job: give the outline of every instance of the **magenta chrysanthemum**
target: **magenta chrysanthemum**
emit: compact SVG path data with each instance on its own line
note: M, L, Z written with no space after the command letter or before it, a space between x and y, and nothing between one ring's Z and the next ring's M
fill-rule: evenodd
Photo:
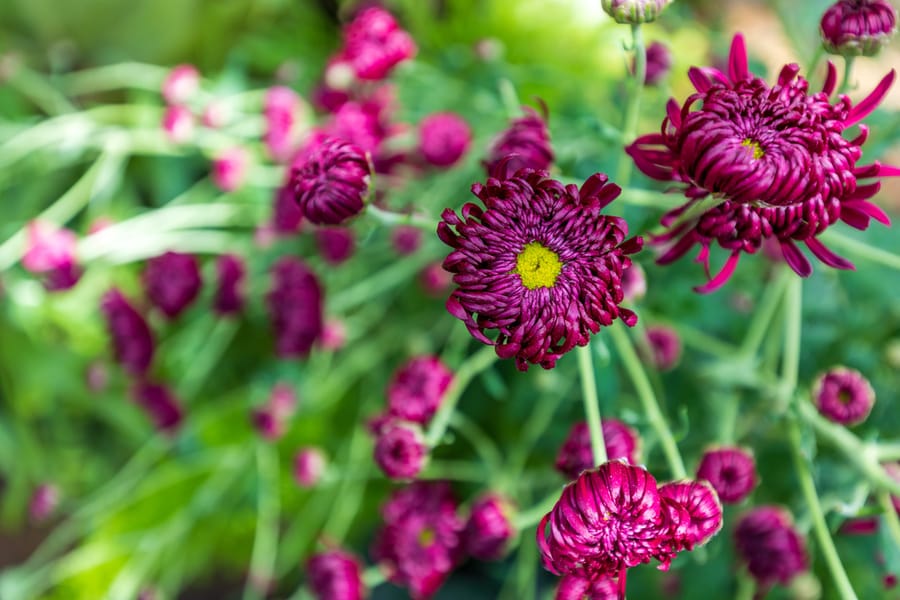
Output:
M183 411L179 402L169 388L164 385L144 381L137 383L131 390L133 400L146 412L158 430L171 432L178 428L183 418Z
M292 169L291 180L296 200L304 216L312 223L326 225L337 225L362 211L369 188L369 164L362 150L337 138L325 137L306 152L302 161Z
M348 63L352 68L357 78L365 80L383 80L398 63L416 56L417 48L411 36L401 28L393 16L381 7L373 6L360 11L344 30L344 46L336 60Z
M508 128L492 143L484 165L489 177L503 177L499 170L515 172L522 168L528 168L536 170L548 170L554 161L554 157L546 122L546 107L544 107L544 118L530 107L524 107L525 115L513 120Z
M452 380L453 374L439 358L434 356L420 356L411 359L395 372L387 388L388 408L389 414L394 417L425 425L437 410Z
M643 358L657 369L662 372L674 369L680 361L682 352L682 346L681 339L677 331L673 328L661 325L646 327L646 341L650 355Z
M428 456L428 451L421 427L415 423L400 421L390 421L379 428L374 449L374 460L384 474L389 478L401 480L415 478L422 469Z
M733 533L735 545L740 558L747 566L749 572L761 585L768 586L777 582L786 584L796 575L808 568L808 561L804 539L793 525L791 515L785 510L776 506L760 506L744 514L737 523Z
M826 10L821 20L820 31L825 49L830 53L848 56L873 56L888 43L896 32L896 11L888 0L839 0Z
M845 425L857 425L867 418L875 402L875 392L866 378L858 371L844 367L835 367L822 375L814 382L812 393L812 399L818 410L823 416L834 422Z
M590 580L573 575L566 575L561 578L555 594L555 600L620 600L625 596L620 582L613 578L607 577L597 578Z
M472 137L471 130L466 121L454 113L434 113L424 118L419 125L419 152L428 164L438 167L450 167L459 160L468 149Z
M557 456L555 465L557 470L570 479L574 479L583 471L594 467L589 428L586 422L582 421L573 425ZM601 425L607 457L611 460L620 459L632 464L636 463L640 445L640 438L636 431L621 421L614 419L603 419Z
M472 506L464 534L465 546L467 553L477 559L487 561L498 560L504 556L511 540L516 535L516 530L511 520L513 508L509 500L498 494L491 493L477 500Z
M158 308L169 319L174 319L184 311L196 298L201 290L202 282L198 261L193 255L173 252L167 252L149 260L143 273L143 283L146 295L152 304Z
M469 202L463 206L460 217L450 209L444 211L437 231L441 240L454 249L442 264L458 287L447 300L447 311L465 322L471 334L482 343L494 345L498 356L516 359L517 368L527 370L529 363L552 369L559 358L577 345L584 346L601 327L610 325L617 316L630 326L638 319L633 312L618 305L624 299L621 284L622 272L631 262L627 255L637 252L643 246L641 237L625 239L628 229L624 219L600 214L603 208L619 195L620 187L607 183L606 175L593 174L580 188L551 179L545 171L523 169L506 179L489 178L486 184L475 183L471 191L483 201L485 208ZM490 339L485 332L497 329L496 339Z
M843 94L834 105L828 100L836 85L836 71L831 65L822 93L809 94L807 81L797 75L800 68L794 64L784 66L774 87L749 72L743 36L737 35L732 44L727 75L714 68L691 68L688 75L697 90L682 106L670 99L660 133L641 136L626 149L639 169L653 179L685 183L688 202L662 218L670 230L656 241L674 243L657 261L663 265L676 260L698 244L701 248L698 258L709 274L709 247L715 242L732 253L719 273L696 290L706 293L723 285L732 274L742 253L756 253L767 238L778 242L787 263L801 276L808 276L813 268L796 243L803 242L820 261L835 268L850 269L854 266L825 247L817 236L840 219L856 229L865 229L872 218L889 225L888 215L868 200L880 189L879 177L900 175L900 169L879 164L857 166L869 130L860 124L860 134L851 141L841 136L845 130L861 121L878 105L895 79L892 70L868 97L854 106ZM711 197L715 199L701 216L683 221L685 211Z
M317 600L361 600L366 597L366 592L362 577L362 571L358 560L352 554L339 550L330 550L312 556L308 561L306 566L309 585Z
M245 268L243 259L237 255L226 254L219 257L216 262L217 283L213 301L214 310L221 315L227 315L240 312L243 308L245 300L242 285L245 275Z
M707 482L695 481L678 481L660 485L659 492L662 497L676 501L687 510L690 520L683 535L678 541L681 547L688 550L705 543L721 530L723 522L722 507L715 490Z
M146 372L152 361L155 348L155 343L153 335L143 315L135 309L118 289L113 288L104 294L101 301L101 309L106 319L108 330L113 342L115 360L122 365L124 369L133 375L141 375Z
M291 257L284 257L277 262L272 269L273 285L266 298L276 340L277 355L284 357L297 356L305 357L310 352L315 341L321 334L323 326L322 305L322 292L317 278L304 262Z
M713 486L722 502L730 504L740 502L750 494L758 483L755 462L752 455L746 450L736 447L720 447L705 451L696 470L697 479L706 480Z
M671 52L665 44L655 41L650 44L646 50L646 64L645 85L655 85L659 83L667 77L672 66L673 61Z

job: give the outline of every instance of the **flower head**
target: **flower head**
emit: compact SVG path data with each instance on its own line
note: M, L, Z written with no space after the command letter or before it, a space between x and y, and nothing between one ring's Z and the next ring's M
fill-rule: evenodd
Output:
M271 224L275 231L281 234L291 234L299 232L301 228L303 219L303 214L295 199L292 185L289 183L277 189L273 197Z
M344 30L344 45L338 57L339 61L348 63L359 80L381 80L388 76L396 65L415 56L417 48L411 36L401 28L393 16L381 7L373 6L359 12Z
M44 276L43 284L48 291L60 291L72 288L79 280L82 272L77 262L76 255L77 237L74 232L43 221L31 221L28 225L25 251L22 257L22 264L25 269L32 273Z
M177 429L183 419L183 410L178 400L167 386L145 381L141 381L131 388L132 398L148 415L158 430L166 432L171 432Z
M419 151L428 164L438 167L450 167L464 155L471 143L472 135L469 125L459 116L454 113L434 113L424 118L419 125Z
M337 225L360 212L369 189L369 164L362 150L337 138L326 137L306 153L303 161L293 169L291 178L295 199L299 205L304 216L312 223L326 225Z
M417 227L409 225L400 225L391 230L391 242L394 249L397 253L403 256L407 256L415 253L421 245L422 235L422 230Z
M153 305L160 309L167 318L174 319L184 311L197 297L202 286L202 281L198 261L194 256L170 251L148 261L142 277L144 287L147 297Z
M305 488L313 487L318 484L322 477L326 468L327 461L325 455L322 450L316 447L306 447L298 450L294 458L294 478L298 486Z
M374 450L374 458L376 463L385 475L392 479L402 480L415 478L423 468L428 457L428 451L421 426L416 423L395 420L391 420L379 429Z
M690 520L682 537L678 540L681 547L690 550L697 546L704 544L721 530L723 522L722 507L716 492L709 483L700 481L678 481L660 485L659 492L662 497L674 500L687 510Z
M835 367L820 376L814 383L812 393L813 401L820 413L833 422L845 425L857 425L867 418L875 402L875 392L866 378L858 371L844 367Z
M240 312L243 308L245 302L242 285L245 275L245 268L243 259L237 255L231 254L223 254L216 261L217 283L213 301L214 310L221 315L227 315Z
M601 577L590 580L574 575L564 575L560 580L555 596L555 600L620 600L624 595L619 588L616 579L611 577Z
M352 230L344 227L324 227L316 230L315 235L316 243L320 254L327 263L335 266L339 265L349 259L355 253L355 238Z
M630 267L623 269L621 283L623 290L623 300L630 302L640 301L646 295L647 287L646 273L639 263L633 261Z
M183 144L191 140L194 134L194 117L192 113L188 108L178 105L170 105L165 111L163 115L162 126L167 138L174 144Z
M28 509L29 514L32 520L36 522L44 521L54 512L59 504L60 498L60 490L54 483L42 483L35 488L29 500Z
M454 249L442 264L458 287L447 300L447 311L465 322L472 336L486 344L493 344L500 358L515 358L518 369L526 371L529 363L552 369L557 359L578 345L583 347L601 327L610 325L617 316L630 326L638 319L633 312L618 305L623 299L621 280L623 269L630 265L627 255L637 252L643 243L640 237L625 240L628 226L622 218L601 215L602 209L620 194L620 187L607 184L606 175L594 174L579 188L552 180L545 171L523 169L507 179L489 178L486 184L474 184L471 191L483 201L485 208L469 202L462 207L461 216L447 208L438 227L439 238ZM485 332L496 329L498 334L492 341Z
M637 24L654 21L658 16L673 0L602 0L601 3L604 11L612 17L617 22L623 24Z
M512 523L512 514L513 508L509 500L502 496L492 493L479 498L472 506L464 533L465 547L468 554L477 559L487 561L498 560L504 556L510 541L515 536L516 530Z
M322 292L317 277L301 260L288 256L280 259L272 268L273 286L265 297L276 338L276 350L280 357L307 356L317 338L321 335L323 325L322 306Z
M785 509L775 506L760 506L749 511L740 518L733 532L735 544L740 560L746 564L751 575L762 585L770 585L776 582L787 584L794 576L808 569L808 559L804 539L794 527L791 516Z
M266 124L266 130L264 136L264 141L272 157L279 161L285 160L295 148L297 133L295 125L301 115L303 108L300 98L292 89L282 86L276 86L268 89L265 96L263 112Z
M396 371L387 388L388 408L390 416L424 425L430 420L442 402L444 395L452 380L453 374L439 358L434 356L419 356L411 359Z
M548 170L553 163L554 157L546 121L546 109L543 117L530 107L524 107L525 115L513 120L508 128L492 143L484 165L490 177L501 177L500 169L511 173L525 167L536 170Z
M697 468L696 475L697 479L708 481L716 491L720 500L724 503L729 504L738 503L747 497L757 485L758 481L754 458L748 451L738 447L719 447L705 451Z
M820 31L825 49L830 53L848 56L872 56L878 53L880 49L888 43L896 32L896 11L888 0L839 0L826 10L821 20Z
M650 356L645 358L657 370L662 372L674 369L680 361L682 350L681 339L677 331L673 328L661 325L654 325L646 328L646 340Z
M240 188L244 183L250 166L251 158L247 150L239 146L226 149L214 159L212 167L212 178L217 187L224 192L232 192Z
M133 375L142 375L147 371L153 359L155 344L153 335L145 319L128 301L118 289L114 288L105 293L101 301L101 309L105 316L109 333L112 338L115 359L127 371Z
M667 77L672 66L673 59L670 51L666 45L660 42L654 41L646 48L646 62L645 85L655 86Z
M366 592L362 577L362 571L358 560L353 555L343 551L335 549L313 555L308 561L306 567L310 587L317 600L361 600L366 597Z
M799 66L785 65L773 87L749 72L743 36L737 35L732 44L727 74L711 68L692 68L688 74L697 91L681 106L670 99L661 132L642 136L626 149L639 169L651 178L684 183L689 202L665 215L662 222L671 229L655 241L672 244L657 261L664 265L677 259L697 244L701 248L698 258L709 274L709 248L714 242L731 252L721 271L696 290L709 293L724 284L732 274L742 253L756 253L766 239L776 240L787 263L801 276L808 276L813 268L796 244L802 241L817 258L831 267L851 269L852 263L834 254L819 241L817 236L839 220L863 230L872 218L889 225L888 215L868 200L880 189L880 182L862 183L882 176L900 175L900 169L879 164L857 166L869 130L863 125L855 139L847 140L841 134L875 109L896 77L892 70L866 99L853 106L849 98L841 95L834 105L828 100L836 84L836 70L831 66L822 92L810 94L808 81L798 76ZM706 201L712 195L715 201L695 218L686 214L687 209Z
M573 425L557 456L556 463L556 469L570 479L575 479L583 471L594 467L589 428L586 422L582 421ZM611 460L620 459L632 464L636 463L639 451L640 441L638 433L626 424L616 419L611 418L602 420L602 430L607 457Z
M189 102L199 89L200 81L200 75L198 70L193 65L187 64L181 64L171 69L163 82L161 91L163 97L167 104L172 105L183 105Z

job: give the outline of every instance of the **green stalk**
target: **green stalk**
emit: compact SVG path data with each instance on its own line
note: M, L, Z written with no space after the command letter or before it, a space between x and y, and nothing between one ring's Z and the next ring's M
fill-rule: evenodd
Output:
M832 231L827 231L821 235L822 241L839 248L843 248L849 252L863 259L895 269L900 271L900 256L880 248L875 247L842 234Z
M381 223L387 225L411 225L432 233L437 230L437 221L416 213L398 213L380 208L371 203L366 206L366 214Z
M590 433L592 453L595 466L605 463L607 458L599 408L599 403L590 346L578 346L576 350L582 387L582 395L585 413Z
M437 412L434 417L425 437L426 446L434 448L440 442L446 431L457 404L466 387L475 376L492 365L497 358L494 346L486 346L471 356L458 368Z
M788 268L781 268L776 280L766 287L763 297L754 315L740 348L740 356L749 359L755 356L767 333L787 287L790 281L797 278L796 274Z
M559 501L561 492L558 490L554 490L537 504L529 509L519 512L515 518L514 525L517 530L529 529L536 526L545 515L552 510L556 503Z
M646 75L646 49L643 38L641 24L632 24L631 28L635 67L625 118L622 139L623 148L635 140L642 96ZM623 150L616 173L615 183L624 188L628 186L630 179L632 167L632 160Z
M885 443L883 442L877 444L875 452L879 461L882 462L887 462L900 459L900 442Z
M842 80L838 90L838 94L845 94L850 88L850 81L855 58L854 56L845 56L844 61L845 67Z
M244 600L258 599L266 596L268 585L272 582L275 570L278 547L279 519L280 508L279 471L277 450L265 441L257 443L256 456L258 478L257 501L257 522L248 574L243 593Z
M878 501L883 511L883 518L888 531L895 545L900 549L900 519L894 506L890 495L887 491L883 491L877 494Z

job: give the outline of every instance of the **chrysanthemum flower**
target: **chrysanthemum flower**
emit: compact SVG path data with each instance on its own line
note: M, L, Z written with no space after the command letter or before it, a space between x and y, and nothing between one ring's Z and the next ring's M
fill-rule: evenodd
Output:
M682 351L681 339L676 329L663 325L654 325L646 328L646 341L650 356L643 358L657 370L663 372L673 370L680 362Z
M446 302L449 313L464 321L472 336L484 343L495 346L498 357L515 358L518 369L526 371L529 363L553 368L558 358L577 346L584 346L601 327L610 325L617 316L630 326L638 319L633 312L618 305L624 299L621 284L622 271L632 262L626 256L641 250L642 238L625 239L628 229L624 219L600 214L603 208L619 195L620 187L607 183L606 175L593 174L580 188L551 179L545 171L523 169L507 179L488 178L486 185L475 183L471 191L483 201L485 208L469 202L463 206L460 217L450 209L444 211L437 230L440 239L454 249L442 264L458 287ZM496 329L498 334L492 341L485 332Z
M362 211L369 188L369 164L362 150L337 138L326 137L306 152L304 158L292 171L291 180L296 200L304 216L312 223L326 225L337 225Z
M63 291L71 288L79 281L82 271L76 259L77 236L74 232L44 221L31 221L27 227L26 247L22 259L22 265L29 272L43 276L44 287L49 291Z
M174 319L184 311L197 297L202 286L202 281L198 261L194 256L170 251L149 260L142 275L142 280L147 298L169 319Z
M277 354L282 357L299 356L306 356L321 333L323 325L322 306L322 290L315 275L301 260L288 256L279 260L272 269L273 277L273 285L266 297L267 304L276 338Z
M586 422L582 421L576 423L571 429L557 456L555 465L557 470L570 479L574 479L583 471L594 467L589 428ZM618 419L602 419L602 429L607 457L611 460L620 459L632 464L636 463L640 445L639 433Z
M697 479L708 481L716 491L720 500L724 503L730 504L740 502L752 492L758 482L755 464L752 454L740 447L719 447L705 451L697 468L696 475Z
M682 537L678 540L681 547L688 550L705 543L721 530L723 522L723 516L722 507L716 492L708 482L702 481L679 481L667 483L659 487L659 492L662 497L674 500L686 509L691 519Z
M615 19L615 21L622 24L637 24L654 21L658 16L673 0L602 0L601 4L605 12Z
M561 578L555 594L555 600L621 600L624 596L620 589L620 583L610 577L602 577L589 580L573 575L566 575Z
M450 167L460 159L468 149L471 142L472 134L469 125L458 114L448 112L446 113L435 113L427 116L419 123L419 150L422 156L428 164L438 167Z
M709 293L724 284L733 272L742 253L756 253L766 239L777 240L787 263L801 276L808 276L813 268L796 243L803 242L820 261L835 268L850 269L854 266L825 247L817 236L840 219L856 229L865 229L872 218L889 225L888 215L868 200L880 189L879 177L900 175L900 169L875 163L857 166L869 130L861 124L859 136L849 141L841 135L876 108L895 78L892 70L867 98L855 105L844 95L833 105L828 98L836 86L836 70L831 66L822 92L809 94L807 81L797 75L799 67L794 64L784 66L774 87L749 72L744 38L738 34L732 43L727 74L712 68L692 68L688 74L697 91L682 106L670 99L661 132L642 136L626 149L642 172L653 179L685 183L688 202L662 218L670 230L656 241L674 243L657 261L665 265L686 254L695 244L701 247L698 257L709 273L709 247L716 242L731 253L720 272L696 290ZM712 196L715 202L697 217L686 219L685 211Z
M293 470L294 478L298 486L305 488L313 487L318 484L322 477L326 468L327 461L324 452L320 449L316 447L306 447L298 450L294 458L294 468Z
M888 0L839 0L826 10L821 20L820 31L825 49L830 53L848 56L873 56L888 43L896 32L896 11Z
M504 177L498 169L511 173L523 168L538 170L548 170L554 161L554 153L552 149L546 121L546 106L543 117L530 107L523 107L525 115L513 120L508 128L492 143L484 164L489 177Z
M390 416L425 425L438 409L452 380L453 373L437 356L419 356L411 359L396 371L387 388L388 409Z
M167 104L172 105L183 105L189 102L199 89L200 85L200 74L195 66L188 64L181 64L172 68L167 75L162 85L161 92L163 97Z
M328 264L336 266L341 264L353 256L356 248L354 232L346 227L324 227L316 230L314 235L319 253Z
M217 283L213 301L214 310L221 315L227 315L241 312L245 301L242 286L245 274L244 260L240 257L232 254L220 255L216 262Z
M171 432L178 428L183 418L183 410L178 400L167 386L145 381L141 381L132 387L131 392L132 398L148 415L158 430L165 432Z
M653 86L661 82L667 77L672 66L673 59L670 51L666 45L658 41L654 41L646 48L646 64L645 85Z
M263 109L266 125L264 140L270 154L277 161L285 160L295 148L297 133L295 126L302 114L303 105L299 96L292 89L282 86L275 86L268 89L265 96Z
M374 6L361 10L344 29L344 46L337 58L338 61L348 63L352 68L357 78L364 80L381 80L388 76L396 65L415 56L417 49L416 44L408 33L401 28L393 16L381 7Z
M751 575L763 586L768 586L778 582L786 585L794 576L808 569L808 559L804 539L794 527L791 516L785 509L775 506L760 506L749 511L740 518L733 532L735 544L740 560L745 563Z
M833 422L845 425L857 425L867 418L875 402L875 393L869 381L858 371L844 367L835 367L820 376L813 385L812 398L817 409L822 415Z
M477 559L487 561L498 560L504 556L510 541L517 532L512 523L513 507L508 499L496 493L490 493L478 499L472 506L464 534L465 546L467 553Z
M118 289L114 288L104 294L101 303L101 309L105 316L109 333L112 339L115 359L127 371L133 375L141 375L146 372L152 361L155 348L155 343L153 335L145 319L128 301Z
M306 569L310 587L317 600L361 600L366 597L366 590L362 578L362 572L359 562L356 557L347 552L335 549L313 555L307 562Z
M402 480L415 478L423 468L428 457L428 451L420 424L405 421L391 420L379 429L374 448L374 460L384 474L391 479Z

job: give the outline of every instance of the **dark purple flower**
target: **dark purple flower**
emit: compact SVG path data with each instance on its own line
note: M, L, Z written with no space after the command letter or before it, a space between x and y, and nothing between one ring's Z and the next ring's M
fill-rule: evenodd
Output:
M415 56L417 48L411 36L401 28L393 16L381 7L373 6L359 12L351 22L344 29L344 45L338 57L339 60L350 64L357 78L364 80L383 80L396 65Z
M306 569L310 587L317 600L362 600L367 596L359 561L352 554L339 550L330 550L325 552L313 555L306 564Z
M216 260L217 283L213 301L214 310L221 315L227 315L240 312L244 305L244 295L242 289L242 284L245 274L245 269L243 259L237 255L227 254L221 256Z
M686 509L690 517L690 521L684 534L678 541L681 547L688 550L705 543L721 530L723 522L723 516L722 507L716 492L708 482L702 481L678 481L668 483L659 487L659 492L662 497L671 499L677 502Z
M315 232L316 243L320 254L325 261L332 265L338 265L346 261L354 254L355 248L355 238L353 232L349 229L341 227L327 227L317 229Z
M374 453L375 462L387 477L397 480L414 479L421 471L428 457L428 449L425 443L424 435L420 425L405 421L392 420L380 429L375 442Z
M298 450L294 458L294 467L293 474L298 486L305 488L315 487L321 479L326 468L326 458L324 453L318 447L306 447Z
M453 377L452 372L436 356L420 356L411 359L396 371L387 388L388 411L391 416L423 425L427 424L440 405Z
M781 507L768 505L754 508L741 516L733 532L735 545L740 560L745 563L751 575L764 587L776 583L787 584L794 576L808 569L808 559L804 539L794 527L790 513Z
M402 256L407 256L413 254L421 246L422 230L417 227L409 225L399 225L392 230L391 235L391 242L396 252Z
M423 158L431 165L438 167L450 167L459 160L468 149L472 138L471 130L467 123L456 113L435 113L427 116L419 123L419 150Z
M849 426L859 424L867 418L875 402L875 392L866 378L858 371L844 367L834 367L822 375L815 381L812 391L812 399L820 414L833 422Z
M162 255L149 260L144 270L142 278L145 291L147 297L153 305L160 309L167 318L174 319L195 300L201 289L202 283L199 266L197 259L192 255L173 252L167 252Z
M821 20L820 31L825 49L830 53L848 56L874 56L883 46L887 45L896 32L896 11L888 0L839 0L826 10Z
M464 534L465 546L467 553L478 560L488 561L499 560L505 555L511 540L515 535L517 531L512 523L513 507L508 499L498 494L492 493L484 496L476 501L472 506Z
M292 234L300 231L303 218L303 213L300 208L295 199L293 186L289 183L277 189L273 198L273 205L271 223L274 230L280 234Z
M569 479L574 479L583 471L594 467L589 428L587 423L583 421L575 424L571 429L557 456L555 468ZM619 420L613 419L602 419L602 429L607 457L611 460L620 459L632 464L636 463L639 451L640 439L637 432Z
M720 500L724 503L731 504L740 502L748 496L756 486L758 481L754 458L750 452L738 447L719 447L705 451L697 468L696 475L697 479L708 481L716 491Z
M323 225L337 225L360 212L364 206L364 201L369 190L369 164L362 150L337 138L326 137L307 152L304 160L292 170L291 181L296 199L304 216L313 223Z
M612 17L617 22L621 24L637 24L654 21L658 16L673 0L602 0L601 4L604 11Z
M434 262L425 266L419 274L419 281L426 294L435 297L443 297L452 282L451 276L442 266L441 262Z
M656 370L663 372L673 370L680 361L682 350L681 338L674 328L660 325L646 327L646 342L650 353L650 357L644 357L645 361L651 363Z
M113 342L115 360L127 371L133 375L142 375L147 371L153 359L155 344L153 335L145 319L127 300L118 289L114 288L105 293L101 302L101 309L106 318L108 330Z
M646 64L645 85L656 85L662 81L667 77L672 66L672 58L671 53L666 45L660 42L654 41L646 49Z
M251 422L258 433L266 439L272 441L280 439L285 434L285 424L284 420L267 406L263 406L255 409L251 413Z
M22 258L22 264L29 272L43 276L43 285L49 291L62 291L72 288L79 280L82 272L75 257L77 241L77 237L74 232L46 222L32 220L27 227L27 238L25 251Z
M555 596L555 600L621 600L624 596L624 591L614 577L599 577L592 580L585 579L575 575L564 575L560 580Z
M494 345L498 357L515 358L518 369L527 370L529 363L553 368L558 358L577 346L586 346L591 336L618 317L631 327L637 320L635 313L618 305L622 300L621 273L632 262L626 256L641 250L642 238L625 239L628 225L622 218L602 215L600 211L620 194L620 187L607 184L607 176L595 173L579 188L552 180L545 171L521 170L508 179L489 178L486 185L475 183L471 191L483 201L485 208L469 202L463 206L460 217L450 209L444 211L437 230L441 240L454 249L442 264L458 287L447 300L447 311L465 322L471 334L484 344ZM494 340L486 335L487 330L498 330Z
M131 394L133 399L148 415L158 430L165 432L171 432L178 428L183 417L183 411L177 399L169 389L163 385L142 381L132 387Z
M784 66L774 87L749 72L743 36L736 35L732 44L727 75L715 68L691 68L688 74L697 91L680 107L674 99L670 100L660 133L641 136L626 149L642 172L653 179L685 183L688 202L664 216L662 222L671 229L655 241L672 244L657 261L665 265L685 255L695 244L701 247L697 260L710 272L710 247L714 242L731 252L721 271L696 291L711 292L725 283L733 272L742 253L755 254L767 238L776 240L787 263L801 276L808 276L813 268L796 243L802 241L819 260L834 268L851 269L853 264L829 251L817 237L840 219L856 229L865 229L872 218L889 225L888 215L868 200L880 189L880 182L860 183L880 177L900 175L900 169L875 163L857 167L869 129L861 125L858 137L848 141L841 134L862 120L878 105L896 77L893 69L869 96L855 106L842 94L834 105L828 100L836 85L836 71L831 64L822 93L809 94L807 81L796 76L800 68L795 64ZM709 201L709 207L697 217L683 218L688 210Z
M322 291L316 276L301 260L291 257L283 257L272 267L273 285L266 297L266 301L276 339L276 352L281 357L307 356L323 329L322 302Z
M543 118L531 107L523 107L525 116L513 120L508 128L492 143L484 164L489 177L503 178L501 171L513 173L522 168L528 168L540 171L547 170L553 163L554 157L546 122L546 110Z
M372 551L373 557L387 569L390 581L407 588L413 600L424 600L434 595L461 558L461 537L463 523L457 512L457 504L448 485L442 482L416 482L396 492L382 509L385 524L376 537Z

